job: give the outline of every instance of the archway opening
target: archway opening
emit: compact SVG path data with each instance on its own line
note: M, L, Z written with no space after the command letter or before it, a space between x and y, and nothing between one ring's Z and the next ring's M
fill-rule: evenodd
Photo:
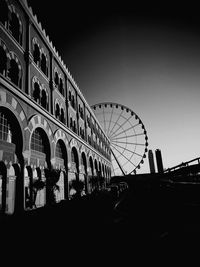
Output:
M45 184L46 184L46 177L45 168L47 171L51 170L51 154L50 145L48 137L46 133L42 128L38 127L33 132L31 138L31 145L30 143L31 151L31 161L35 166L33 172L33 182L32 180L33 192L34 196L33 199L33 203L32 205L36 207L41 207L45 205L47 200L47 196L48 192L47 192Z
M2 160L7 163L11 165L15 164L17 169L15 177L10 175L10 171L6 177L6 205L9 207L8 213L12 210L12 213L19 210L23 209L23 173L24 159L22 154L23 146L23 138L21 128L17 119L13 113L9 109L5 107L0 107L0 144L2 152ZM2 192L3 195L5 192Z
M79 174L78 176L79 172L79 162L77 149L74 147L73 146L71 153L71 162L74 167L76 174L76 179L79 180Z
M32 134L31 141L31 151L32 149L35 153L37 157L37 153L39 157L45 156L45 163L47 164L42 164L43 166L46 165L47 168L51 168L51 164L50 159L51 155L50 154L50 147L49 140L47 135L43 129L38 127L39 128L36 128Z
M84 188L86 195L88 192L88 183L87 168L87 162L86 157L84 152L82 152L81 155L81 164L83 168L83 174L84 178L83 176L84 182Z
M67 152L65 144L63 140L58 140L57 144L56 145L56 152L55 150L56 161L59 163L61 171L60 173L60 177L58 183L59 190L56 191L56 202L58 202L64 199L68 199L68 161Z

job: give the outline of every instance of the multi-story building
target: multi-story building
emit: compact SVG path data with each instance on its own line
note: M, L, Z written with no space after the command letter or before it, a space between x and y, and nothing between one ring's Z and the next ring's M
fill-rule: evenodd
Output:
M71 194L70 187L71 181L75 179L84 181L85 187L85 192L91 192L90 178L98 175L109 179L111 172L111 157L109 140L77 85L46 33L25 0L0 0L0 128L0 207L2 212L13 213L16 206L26 209L28 208L28 202L32 197L34 180L45 181L45 169L60 169L60 177L58 182L60 189L56 197L57 201L64 199L70 199ZM44 206L46 202L47 187L37 192L36 207Z

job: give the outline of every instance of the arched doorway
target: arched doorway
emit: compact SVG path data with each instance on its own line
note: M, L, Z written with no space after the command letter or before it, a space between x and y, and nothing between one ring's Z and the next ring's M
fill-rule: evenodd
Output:
M89 160L89 167L90 171L89 180L89 192L91 193L93 189L93 185L94 173L94 169L92 157L90 155Z
M98 174L98 166L96 158L94 161L94 166L95 170L94 171L94 175L97 176Z
M0 145L2 153L1 155L1 159L6 165L6 184L4 187L2 183L2 193L3 208L4 212L11 214L19 210L23 209L23 199L24 195L23 188L23 171L24 161L22 153L23 147L23 138L21 128L19 123L17 119L13 113L8 108L1 106L0 109ZM6 201L3 197L6 193ZM6 203L6 208L4 207L4 203Z
M60 202L61 200L68 199L68 160L66 147L64 141L60 139L61 140L58 140L56 144L55 155L56 159L56 163L61 171L60 172L60 176L59 180L57 184L59 188L59 190L56 190L55 195L56 193L56 202Z
M70 198L77 193L77 188L76 188L79 182L79 161L77 149L74 147L72 147L71 154L71 166L69 176L69 196Z
M30 160L33 167L33 173L32 180L30 184L32 186L31 190L33 194L32 201L33 201L32 205L36 207L40 207L45 205L46 203L46 198L48 193L46 190L45 183L46 179L44 170L45 168L50 169L51 169L51 161L50 163L51 154L50 145L48 137L46 133L42 128L38 127L33 131L33 132L31 136L30 149L31 147L31 158Z
M84 193L87 194L88 192L88 182L87 167L87 163L86 156L84 152L82 152L81 155L81 172L80 176L82 177L80 177L84 182Z

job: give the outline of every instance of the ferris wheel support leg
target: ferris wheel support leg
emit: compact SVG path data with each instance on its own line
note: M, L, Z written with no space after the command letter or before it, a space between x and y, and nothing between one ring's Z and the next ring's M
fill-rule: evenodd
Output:
M126 174L123 169L117 158L113 152L111 148L111 152L116 161L119 166L119 167L121 170L123 174L123 175L127 175Z

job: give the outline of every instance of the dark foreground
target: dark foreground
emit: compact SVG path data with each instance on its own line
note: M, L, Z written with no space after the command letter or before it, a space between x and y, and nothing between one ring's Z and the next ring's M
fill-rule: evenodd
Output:
M145 257L140 260L146 259L147 254L156 259L162 254L168 259L172 254L180 249L181 251L190 249L191 247L200 248L200 206L198 200L198 194L200 200L200 191L191 189L185 193L184 190L175 191L174 189L156 187L149 189L140 188L135 191L129 190L125 192L117 199L105 191L95 195L86 196L78 200L64 201L54 206L42 208L16 215L1 218L1 251L13 255L13 251L19 251L19 255L28 255L33 259L64 259L84 262L94 256L99 261L108 258L116 262L120 259L124 261L138 257L139 253ZM191 201L192 197L196 200Z

